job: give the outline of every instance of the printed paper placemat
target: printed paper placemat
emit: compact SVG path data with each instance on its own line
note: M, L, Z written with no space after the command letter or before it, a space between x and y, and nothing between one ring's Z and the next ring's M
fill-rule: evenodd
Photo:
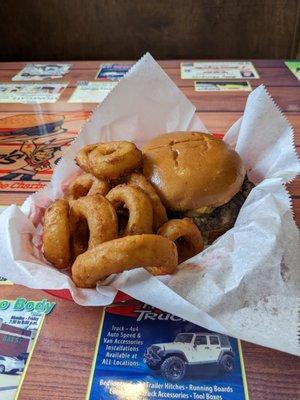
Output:
M19 73L12 78L13 81L33 81L49 79L56 79L61 78L70 70L71 64L52 63L38 64L34 64L30 63L25 66Z
M56 304L45 299L38 301L33 301L22 298L18 298L13 300L0 299L0 398L4 400L17 400L31 358L40 332L42 327L45 315L50 314Z
M99 103L103 101L110 92L117 84L117 82L103 81L93 82L95 81L79 81L76 88L71 96L67 102L74 103Z
M32 84L26 83L12 84L0 83L0 103L13 103L34 104L51 103L55 103L60 97L64 89L67 87L68 83L36 83Z
M135 301L131 304L107 307L103 313L86 400L150 400L164 399L247 400L248 394L240 342L228 336L209 331L173 315L161 311L140 302Z
M132 64L102 64L100 67L99 71L97 72L96 79L117 80L119 80L124 77L125 74L129 71L132 66Z
M228 62L222 61L215 62L211 61L200 61L198 62L185 62L181 63L181 79L252 79L259 78L259 76L251 61L232 61Z
M243 81L239 82L235 81L220 81L216 82L208 81L194 81L194 87L196 92L200 92L221 91L252 91L251 84L247 81Z
M299 81L300 81L300 62L299 60L297 61L285 61L286 66L288 67L290 71L294 74Z
M90 112L74 112L72 113L52 113L22 114L8 115L0 118L0 191L11 192L34 192L44 187L51 178L53 168L58 162L62 155L77 135L83 124L90 115Z

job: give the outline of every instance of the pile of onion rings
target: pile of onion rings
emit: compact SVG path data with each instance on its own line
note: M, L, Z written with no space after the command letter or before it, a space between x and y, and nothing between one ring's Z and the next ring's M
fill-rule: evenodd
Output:
M71 182L65 192L64 199L55 200L46 210L44 217L43 252L46 260L58 269L71 268L73 280L76 286L83 288L93 288L100 281L110 275L137 268L143 267L154 275L172 274L179 263L202 251L204 246L200 231L191 219L168 220L167 212L159 196L152 185L142 174L143 166L142 152L132 143L125 141L107 142L84 146L76 155L76 163L84 171Z

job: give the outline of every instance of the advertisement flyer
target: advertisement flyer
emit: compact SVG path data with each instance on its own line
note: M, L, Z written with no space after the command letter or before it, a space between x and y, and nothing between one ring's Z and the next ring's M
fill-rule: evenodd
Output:
M132 65L133 64L102 64L95 78L98 79L103 79L115 81L113 80L119 80L124 77L124 75L128 72Z
M50 315L56 304L45 299L38 301L31 301L24 298L18 298L13 300L0 299L0 398L3 400L17 400L21 387L23 381L43 323L45 315Z
M300 82L300 63L299 59L298 61L294 60L296 61L285 61L286 66L290 69L290 70L296 77Z
M194 62L190 63L186 62L181 63L181 79L238 79L252 79L259 78L258 74L252 63L248 61L226 62L221 61L217 62L207 61L201 62Z
M135 301L129 304L107 307L103 313L91 374L86 400L141 400L172 399L214 400L248 400L248 394L240 343L238 340L202 328L182 319L139 302Z
M209 81L203 82L205 81L194 81L194 83L195 91L199 92L220 91L252 91L251 84L247 81L243 81L239 82L233 81L213 82Z
M55 103L59 98L65 88L67 87L68 83L52 83L36 84L38 83L31 84L27 83L13 84L0 83L0 103L15 103L32 104L39 103L37 104L48 103Z
M63 114L47 113L3 115L0 119L0 191L11 192L34 192L44 187L51 178L53 168L59 161L61 156L75 138L86 120L90 116L90 112L71 112Z
M56 79L61 78L70 70L71 64L56 64L51 63L45 64L34 64L30 63L25 66L19 73L12 78L13 81L35 81L47 79Z
M72 95L67 102L74 103L101 103L110 92L117 84L117 82L102 81L98 82L90 81L77 81L77 86Z
M13 283L5 278L1 276L0 277L0 285L12 285Z

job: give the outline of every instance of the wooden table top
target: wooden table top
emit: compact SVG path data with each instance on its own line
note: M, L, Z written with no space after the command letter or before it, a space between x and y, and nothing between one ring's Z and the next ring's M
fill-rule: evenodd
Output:
M12 299L18 296L36 300L47 297L51 301L56 301L57 305L52 314L46 318L18 399L22 400L80 400L84 399L94 352L100 316L102 312L101 308L81 307L69 301L59 299L38 290L33 290L20 286L0 286L1 298ZM300 400L300 358L242 341L245 366L251 400ZM197 108L197 113L211 132L225 133L232 123L242 116L248 92L224 92L198 93L193 90L193 80L180 80L180 60L160 61L161 66ZM300 147L300 83L285 66L283 60L252 60L261 78L251 80L252 87L264 84L295 130L295 141L298 152ZM58 113L67 116L79 112L86 111L86 115L96 107L93 103L78 104L67 102L78 80L93 80L102 61L73 62L70 72L62 79L52 82L70 82L57 103L41 105L40 110L49 113ZM11 82L11 79L26 63L9 62L0 64L0 82ZM296 222L300 227L300 176L288 186L292 197ZM34 106L21 104L0 104L0 118L4 116L35 111ZM28 194L24 193L0 193L0 205L15 202L21 204Z

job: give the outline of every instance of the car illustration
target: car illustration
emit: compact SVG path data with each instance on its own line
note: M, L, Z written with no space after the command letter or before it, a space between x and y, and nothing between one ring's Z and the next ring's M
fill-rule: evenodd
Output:
M197 365L214 364L222 371L227 373L232 371L234 366L234 354L228 338L226 335L211 333L181 333L176 336L174 342L154 344L147 348L144 358L145 362L150 369L155 370L159 370L164 378L171 382L177 382L184 378L188 367Z
M24 361L19 359L15 357L10 357L2 355L0 355L0 374L6 373L11 372L9 373L18 372L16 371L22 372L24 368Z
M25 352L21 353L17 356L17 359L24 362L25 365L29 356L29 353Z

